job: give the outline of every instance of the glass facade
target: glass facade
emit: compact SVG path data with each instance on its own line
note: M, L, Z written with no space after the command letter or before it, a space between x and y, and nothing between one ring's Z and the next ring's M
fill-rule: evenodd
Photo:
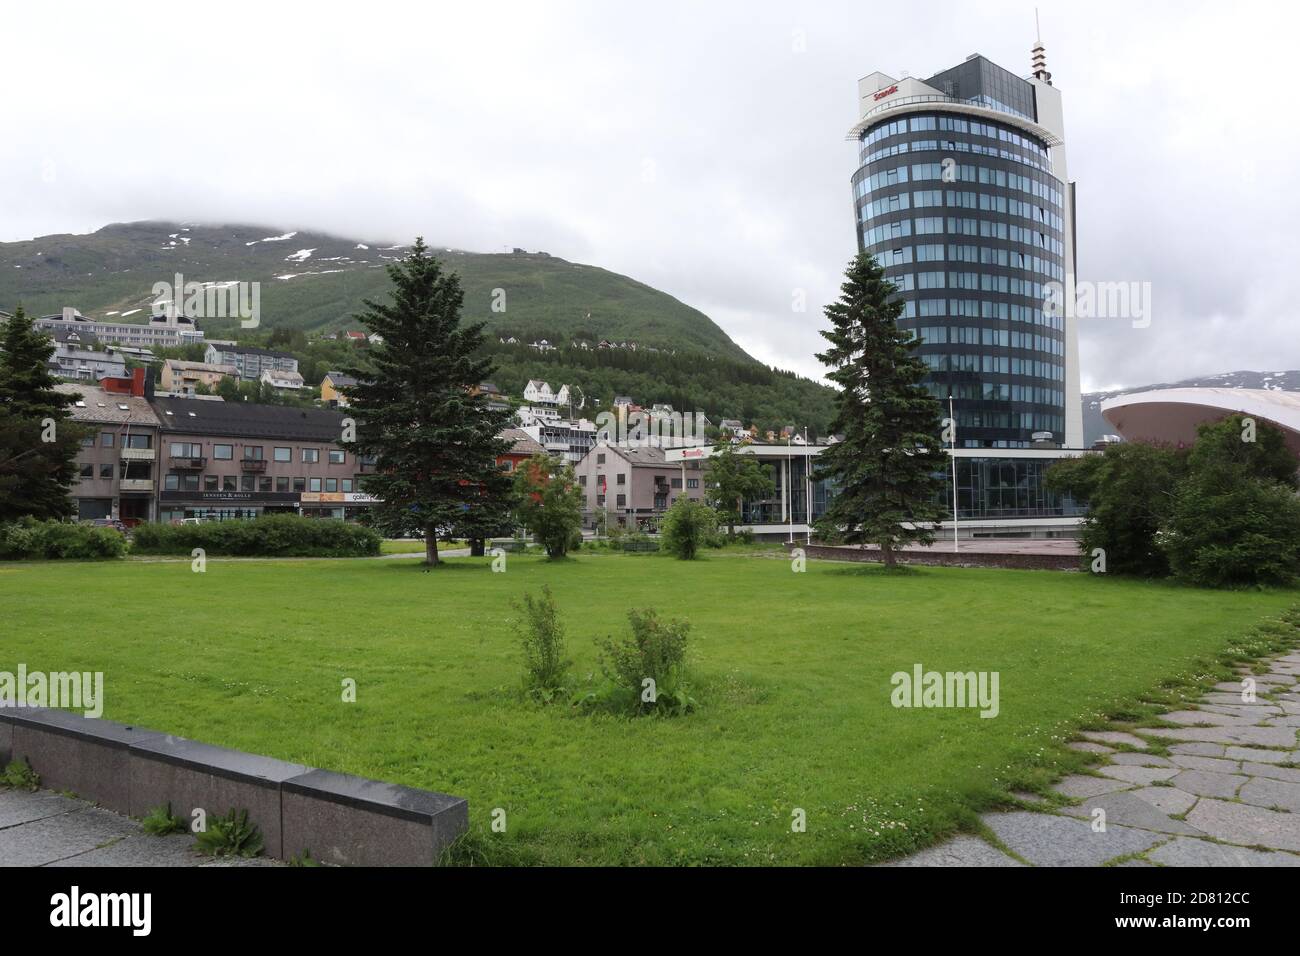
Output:
M1055 443L1064 442L1066 370L1064 319L1043 309L1049 283L1065 281L1065 186L1051 174L1047 144L1009 123L935 107L866 126L860 140L860 166L852 180L860 250L874 254L898 289L904 308L898 324L922 340L917 353L930 369L925 385L937 399L953 399L959 447L1028 448L1035 432L1050 432ZM980 57L926 81L947 93L1007 113L1033 118L1033 87Z
M959 520L986 520L1028 518L1050 518L1079 516L1085 513L1086 508L1074 499L1048 491L1044 482L1045 473L1058 459L965 458L959 457L957 461L957 505ZM951 519L952 474L950 469L944 476L944 502L947 515Z

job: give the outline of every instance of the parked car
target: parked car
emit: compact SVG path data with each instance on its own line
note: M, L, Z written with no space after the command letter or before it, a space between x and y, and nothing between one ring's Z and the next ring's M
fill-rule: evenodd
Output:
M127 534L129 529L126 524L117 519L109 518L99 518L95 519L91 519L88 523L95 527L103 527L112 528L123 534Z

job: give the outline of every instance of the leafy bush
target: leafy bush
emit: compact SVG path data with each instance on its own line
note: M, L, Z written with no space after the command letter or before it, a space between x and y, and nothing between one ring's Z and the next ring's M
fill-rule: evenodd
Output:
M544 584L540 598L524 593L522 606L515 606L524 616L520 638L524 653L525 674L524 679L525 694L541 702L548 703L564 690L571 661L565 658L565 633L550 588Z
M549 559L565 558L576 534L580 544L584 495L576 480L572 466L554 458L540 454L521 464L515 473L516 515L517 523L528 529L545 548Z
M661 621L654 609L632 609L628 614L632 635L620 642L608 637L601 645L600 665L603 674L614 685L604 702L635 714L674 715L688 713L695 708L695 701L689 696L684 682L689 623L681 620Z
M217 857L224 856L255 857L263 851L264 839L258 828L249 822L247 810L232 810L225 817L217 816L209 818L206 829L197 835L196 849L200 854Z
M346 557L378 555L382 538L375 530L358 525L336 520L308 518L291 515L269 515L254 519L178 525L158 524L141 525L134 531L132 553L188 555L196 548L202 548L209 555L303 557Z
M15 560L46 559L93 559L120 558L126 551L126 538L115 529L53 520L38 521L29 517L16 522L0 525L0 559Z
M0 786L31 791L38 789L40 781L40 777L25 759L15 759L6 765L3 772L0 776Z
M159 836L185 832L186 826L184 819L173 814L171 804L167 803L153 808L142 820L142 828L145 832Z
M1201 473L1180 485L1171 517L1161 541L1175 575L1194 584L1211 587L1267 585L1289 585L1300 575L1300 500L1287 485L1241 474L1231 469L1219 480Z
M678 498L665 514L661 526L663 547L679 559L692 560L696 558L700 548L709 544L710 540L716 536L718 525L718 516L715 510L702 502L684 496Z

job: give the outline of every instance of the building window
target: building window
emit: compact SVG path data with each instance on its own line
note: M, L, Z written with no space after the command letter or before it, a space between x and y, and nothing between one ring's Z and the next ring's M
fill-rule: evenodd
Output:
M81 466L80 475L83 478L87 478L94 479L94 467L93 463L86 463Z
M263 446L245 446L243 456L244 460L249 460L258 461L263 460Z
M237 481L235 476L222 476L222 492L237 492Z
M152 436L145 434L133 434L124 437L124 447L136 449L148 449L152 447Z
M337 492L337 479L333 478L327 478L325 481L325 491L330 493Z
M202 449L201 445L181 442L172 442L170 445L170 456L174 458L202 457Z
M200 476L195 474L186 474L181 477L182 490L191 491L198 491L200 486Z
M302 448L302 463L319 463L319 449L313 448Z
M699 489L699 478L688 478L686 483L687 489ZM677 487L680 487L680 484L677 484Z
M301 477L296 477L292 479L293 484L292 488L293 492L302 492L306 490L306 479Z
M671 487L674 489L682 489L682 479L679 477L671 479Z
M341 491L345 493L351 493L353 490L353 479L341 479Z
M621 508L626 506L626 494L618 494L616 497L616 506Z
M242 475L240 478L240 492L255 492L255 476L249 475Z
M345 453L343 450L331 449L328 454L328 458L329 464L344 464L346 459Z
M82 447L94 447L95 443L95 436L91 434L84 437L81 441Z
M258 491L264 493L268 493L272 491L272 478L268 476L260 476L258 479Z
M322 491L321 484L322 479L313 477L309 479L309 490L312 492L318 492Z
M601 465L605 464L606 457L604 453L597 453L597 464Z
M100 436L101 441L100 442L101 446L108 448L114 447L114 433L107 431L103 431Z
M205 475L203 478L203 490L206 492L215 492L219 490L219 481L217 476L213 475Z
M229 444L215 444L213 447L213 458L219 460L233 460L233 446Z
M292 451L291 447L284 447L276 446L273 452L275 462L280 462L287 463L292 461Z
M619 473L616 477L616 484L621 486L626 484L626 477L627 477L625 473Z

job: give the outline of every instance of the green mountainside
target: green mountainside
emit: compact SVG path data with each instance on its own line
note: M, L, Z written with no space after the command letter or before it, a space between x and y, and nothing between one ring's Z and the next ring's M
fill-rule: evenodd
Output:
M436 252L460 276L465 293L465 319L487 323L500 389L517 397L529 377L577 386L592 399L584 413L590 414L621 393L645 405L664 401L681 410L703 410L713 418L739 418L767 429L790 423L822 434L830 423L833 391L815 382L764 366L742 350L710 318L669 295L625 276L537 252L481 253L439 248ZM310 385L329 352L308 355L300 346L324 332L359 328L354 318L364 298L381 298L389 288L384 266L404 255L404 246L260 226L139 222L110 225L88 235L54 235L0 245L0 310L11 311L18 305L39 316L72 306L91 318L145 322L152 308L154 283L171 283L178 272L189 282L260 282L261 327L254 332L240 329L236 319L202 319L199 326L212 338L234 338L253 345L273 339L308 361L302 372ZM638 349L584 350L569 347L574 340L595 344L601 340L636 344ZM545 339L560 348L547 353L498 341L512 337L524 343Z

